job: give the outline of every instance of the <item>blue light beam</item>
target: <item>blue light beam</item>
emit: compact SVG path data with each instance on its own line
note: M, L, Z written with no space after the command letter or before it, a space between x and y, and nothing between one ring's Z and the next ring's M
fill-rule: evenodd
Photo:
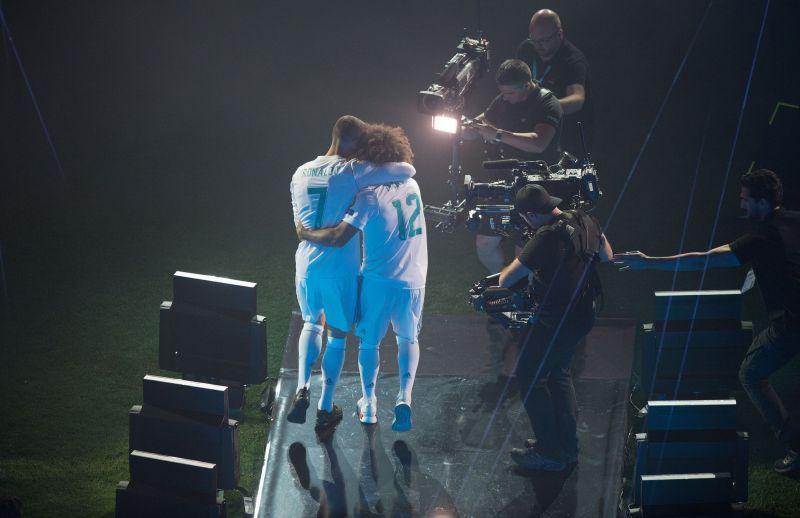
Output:
M60 175L62 179L66 179L59 157L45 122L35 95L32 88L24 67L21 58L14 42L1 5L0 6L0 22L5 33L11 49L14 55L29 93L39 121L56 163Z

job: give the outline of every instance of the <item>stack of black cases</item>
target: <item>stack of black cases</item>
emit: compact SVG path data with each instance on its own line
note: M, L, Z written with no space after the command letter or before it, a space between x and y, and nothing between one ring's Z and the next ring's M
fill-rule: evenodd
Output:
M636 434L635 450L636 454L629 516L680 516L699 511L730 512L731 506L747 501L748 481L748 437L746 433L736 431L736 400L650 401L645 410L644 432Z
M129 413L130 481L123 481L117 486L116 517L150 516L188 516L225 517L226 506L221 489L235 489L239 480L238 422L229 418L228 387L149 375L143 379L143 404L133 406Z
M173 300L161 303L159 339L159 368L183 373L194 379L199 377L234 381L242 384L263 382L267 373L266 354L266 323L264 317L256 314L256 283L177 271L173 277Z
M705 399L727 397L738 387L738 368L753 338L752 322L741 321L741 292L737 290L723 291L672 291L655 293L655 322L643 325L641 387L648 399Z
M741 292L737 290L719 291L674 291L656 292L654 322L642 326L641 389L648 403L643 413L644 421L631 446L635 453L628 505L629 515L662 516L691 515L697 512L730 512L731 505L747 501L748 434L736 431L736 401L730 396L738 387L738 367L753 339L752 323L741 321Z

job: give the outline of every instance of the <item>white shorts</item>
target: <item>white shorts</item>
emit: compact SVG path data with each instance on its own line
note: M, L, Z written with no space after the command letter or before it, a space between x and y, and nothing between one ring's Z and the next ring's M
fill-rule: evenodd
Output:
M424 288L410 289L401 287L394 283L370 278L363 278L360 289L359 306L359 314L355 333L361 340L362 344L377 345L383 339L391 322L393 330L399 339L415 342L420 332L425 290Z
M323 315L328 325L345 332L349 332L353 325L355 317L358 292L358 280L356 276L348 276L335 278L295 278L297 299L304 322L319 323Z

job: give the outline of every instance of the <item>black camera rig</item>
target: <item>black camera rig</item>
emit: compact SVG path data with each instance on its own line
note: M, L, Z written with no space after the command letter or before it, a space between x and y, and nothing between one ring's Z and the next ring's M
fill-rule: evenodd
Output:
M534 305L527 277L524 278L510 288L502 288L498 286L500 273L489 276L474 284L469 292L469 301L476 311L482 311L509 329L520 329L526 327L532 319L535 313Z
M599 188L597 169L594 164L586 162L581 166L577 166L577 159L565 152L558 164L548 165L542 161L497 160L483 162L484 169L508 171L505 178L496 182L483 183L473 182L470 175L464 175L464 198L456 202L450 201L440 207L429 205L425 207L426 220L433 222L439 230L451 231L463 221L470 230L476 230L481 219L487 217L492 218L496 231L502 234L514 228L524 230L528 227L513 209L517 191L526 185L535 184L541 185L551 194L564 200L562 208L573 209L592 210L602 194ZM498 204L475 205L473 209L468 210L467 206L477 199L497 200Z
M466 37L466 31L457 47L457 52L446 64L443 71L437 75L436 82L418 94L418 111L436 117L443 115L455 120L452 147L452 160L449 169L447 183L450 189L450 199L440 206L426 205L424 209L426 219L443 231L452 232L455 228L469 219L473 221L490 214L501 217L503 224L524 228L522 221L514 215L513 208L516 192L525 185L536 183L543 185L550 193L565 200L562 208L591 210L601 195L599 189L597 171L586 149L581 122L578 123L584 159L579 167L577 158L565 152L558 163L549 165L542 161L497 160L484 162L484 168L494 170L507 170L506 179L489 183L474 183L469 175L462 175L459 149L462 142L462 128L469 128L477 123L463 115L467 99L477 80L489 69L489 43L479 32L476 38ZM468 211L468 205L474 204L476 199L498 200L503 205L479 205ZM459 185L463 178L463 190Z
M452 212L464 211L464 203L457 185L461 180L460 151L463 113L467 100L477 81L489 68L490 59L489 44L480 31L476 38L467 37L465 28L464 34L456 49L456 53L446 64L443 71L438 74L436 82L418 94L418 112L434 116L434 124L437 118L454 119L454 133L452 141L452 159L449 168L447 184L451 192L451 199L441 207L431 207L432 212L440 211L446 220Z
M418 93L418 112L431 115L452 114L458 117L463 110L468 95L476 82L489 68L489 42L479 34L477 38L471 38L464 36L457 46L456 53L446 64L443 71L437 77L436 82L426 89Z

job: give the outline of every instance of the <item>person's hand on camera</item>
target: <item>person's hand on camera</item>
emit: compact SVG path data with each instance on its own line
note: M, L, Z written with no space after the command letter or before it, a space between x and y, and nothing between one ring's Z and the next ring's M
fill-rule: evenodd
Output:
M614 255L613 260L614 265L618 267L618 271L622 271L642 269L647 268L647 263L650 257L639 251L631 251L629 252L625 252Z
M486 142L494 142L498 129L491 125L484 122L476 122L474 128Z

